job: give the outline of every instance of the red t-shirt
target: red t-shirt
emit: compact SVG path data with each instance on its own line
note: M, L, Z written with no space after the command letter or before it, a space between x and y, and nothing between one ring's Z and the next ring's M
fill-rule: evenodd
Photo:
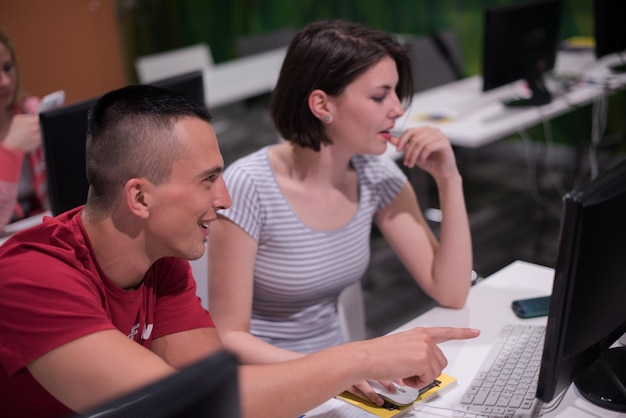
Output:
M214 326L209 313L202 307L200 299L196 295L196 287L188 261L171 257L158 260L147 272L141 286L135 290L124 290L112 283L100 269L80 219L81 207L54 218L46 217L41 225L14 235L0 249L0 416L56 417L73 413L46 392L29 373L25 366L54 348L88 334L107 329L117 329L138 343L149 348L152 340L165 335L196 328Z

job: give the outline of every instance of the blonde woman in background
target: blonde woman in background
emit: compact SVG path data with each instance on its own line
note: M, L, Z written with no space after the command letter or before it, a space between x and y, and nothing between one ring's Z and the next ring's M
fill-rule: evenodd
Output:
M40 100L35 97L26 97L20 89L20 80L15 51L8 36L0 29L0 110L0 169L0 233L9 222L39 213L47 208L46 177L38 115Z

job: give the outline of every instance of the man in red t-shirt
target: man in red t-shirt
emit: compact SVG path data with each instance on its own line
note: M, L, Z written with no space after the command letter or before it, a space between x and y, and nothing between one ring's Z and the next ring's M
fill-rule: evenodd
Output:
M222 348L210 316L200 305L188 260L202 256L210 225L216 218L216 210L230 206L230 198L222 177L223 162L207 109L183 95L149 86L130 86L105 94L90 111L86 158L90 187L86 205L54 218L46 218L41 225L12 236L0 249L0 416L59 417L86 410L166 376ZM450 339L475 337L478 331L448 328L416 329L387 337L335 347L294 361L271 365L241 366L240 371L241 406L245 416L294 417L366 378L383 379L405 378L405 382L414 386L424 385L439 375L446 362L436 343Z

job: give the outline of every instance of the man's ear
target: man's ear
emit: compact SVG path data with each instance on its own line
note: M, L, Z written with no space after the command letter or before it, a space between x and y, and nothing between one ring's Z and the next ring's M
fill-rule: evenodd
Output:
M144 219L148 217L149 213L150 192L152 187L151 183L142 178L134 178L127 181L124 188L124 196L125 202L130 211L137 216Z
M334 114L334 107L333 103L332 98L323 91L318 88L310 93L308 100L308 105L313 115L325 123L329 123L333 120Z

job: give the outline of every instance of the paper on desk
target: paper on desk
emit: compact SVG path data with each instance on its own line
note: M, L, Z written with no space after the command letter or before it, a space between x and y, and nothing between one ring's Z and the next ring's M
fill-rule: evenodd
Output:
M447 374L441 374L437 379L438 385L428 390L417 398L414 403L397 409L388 409L380 407L359 397L348 392L341 393L337 398L368 412L371 416L381 418L399 418L413 411L413 405L439 396L443 393L457 384L457 379Z
M372 403L366 401L348 392L343 392L338 398L358 408L367 412L369 416L377 418L400 418L413 410L413 403L397 409L388 409L380 407Z
M304 418L378 418L377 416L364 410L352 405L334 398L333 398L305 414Z

